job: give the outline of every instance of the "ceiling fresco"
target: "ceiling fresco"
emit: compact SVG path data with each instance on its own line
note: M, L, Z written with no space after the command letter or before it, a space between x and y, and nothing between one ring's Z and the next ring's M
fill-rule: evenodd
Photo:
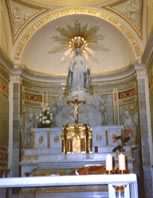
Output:
M128 1L119 2L121 3L111 5L110 8L118 14L122 16L126 21L127 19L128 23L130 23L140 36L141 34L142 36L142 23L143 9L142 11L143 1L141 0L126 0Z
M11 23L12 31L13 48L12 53L12 59L16 64L21 65L31 70L31 71L60 76L66 75L67 68L71 61L70 57L63 57L64 51L60 45L58 46L58 42L52 37L57 34L57 27L64 28L69 25L73 25L77 19L80 24L92 28L96 25L99 27L98 32L102 35L103 39L96 41L96 47L92 48L92 53L88 54L89 58L87 58L88 64L91 69L93 74L108 73L120 70L120 69L125 68L138 60L141 56L144 50L143 19L143 0L88 0L84 1L80 0L30 0L31 1L23 0L7 0L10 19ZM61 9L63 13L59 16L60 10ZM54 12L58 16L54 17Z
M63 31L68 27L72 28L77 20L81 23L82 27L88 26L89 30L95 27L99 27L98 30L98 34L101 35L102 39L96 38L97 34L93 35L92 39L97 39L97 46L96 43L93 49L92 47L92 56L89 55L89 57L87 61L89 66L91 69L92 74L96 74L114 71L115 70L120 69L132 63L134 59L133 55L128 42L121 33L110 24L102 20L92 16L84 15L74 15L70 16L66 16L58 19L51 22L41 29L34 35L24 51L22 61L23 64L35 71L40 72L49 73L53 75L65 75L68 69L68 67L71 61L71 57L63 57L66 48L59 45L60 36L59 32L57 32L57 28L65 28ZM54 39L55 34L58 38L58 41ZM59 46L59 51L57 47Z
M8 6L10 10L10 14L12 23L12 27L14 35L12 35L16 38L17 37L19 32L23 29L23 26L29 22L37 16L38 16L46 10L53 10L62 7L72 6L75 7L86 7L84 6L102 8L104 7L111 10L113 12L115 12L131 24L137 32L138 34L142 36L142 18L143 14L142 11L143 0L109 0L111 1L103 0L88 0L84 1L78 0L58 0L54 1L46 0L43 1L39 0L33 0L29 1L23 0L9 0L9 2ZM48 5L47 7L44 5Z
M12 26L13 40L16 40L16 38L20 32L28 22L41 13L44 9L43 9L39 7L31 7L26 4L22 4L17 2L18 1L9 1L10 18L11 20Z

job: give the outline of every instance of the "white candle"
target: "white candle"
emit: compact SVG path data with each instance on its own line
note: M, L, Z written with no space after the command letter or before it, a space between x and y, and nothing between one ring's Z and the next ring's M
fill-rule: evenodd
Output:
M126 166L125 155L122 153L120 153L118 157L119 165L119 170L123 171L126 170Z
M113 161L111 153L110 155L109 153L106 157L106 170L108 171L112 171L113 167Z

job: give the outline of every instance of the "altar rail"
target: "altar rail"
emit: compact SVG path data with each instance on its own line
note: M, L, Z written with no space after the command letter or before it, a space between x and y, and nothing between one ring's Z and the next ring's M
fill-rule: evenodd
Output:
M31 177L11 178L1 178L0 181L0 188L16 188L47 187L62 187L70 186L91 185L108 185L108 198L114 198L121 197L121 196L125 198L138 198L137 179L135 174L115 174L113 175L90 175L70 176L55 176ZM124 193L122 190L124 187Z

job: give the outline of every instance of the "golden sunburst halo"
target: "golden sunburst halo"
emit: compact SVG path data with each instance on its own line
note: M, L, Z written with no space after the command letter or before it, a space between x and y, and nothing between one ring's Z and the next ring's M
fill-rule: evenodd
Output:
M60 51L64 49L64 56L73 56L73 55L78 47L83 55L87 58L90 56L88 55L93 55L93 50L97 44L99 40L103 40L103 35L97 33L99 29L98 26L95 26L89 27L89 24L81 25L79 21L75 20L74 25L68 25L65 27L58 27L56 28L57 34L58 35L52 36L53 40L59 45L49 51L49 53L55 53Z
M87 41L83 38L85 37L79 36L75 36L74 38L70 39L70 41L68 43L68 47L75 50L77 48L82 48L82 50L86 49L86 48L88 45Z

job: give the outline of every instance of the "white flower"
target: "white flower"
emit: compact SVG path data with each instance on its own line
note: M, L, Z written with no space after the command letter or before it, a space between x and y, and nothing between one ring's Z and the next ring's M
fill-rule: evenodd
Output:
M46 120L46 124L50 124L50 120Z
M46 120L48 118L45 116L43 116L43 120Z

